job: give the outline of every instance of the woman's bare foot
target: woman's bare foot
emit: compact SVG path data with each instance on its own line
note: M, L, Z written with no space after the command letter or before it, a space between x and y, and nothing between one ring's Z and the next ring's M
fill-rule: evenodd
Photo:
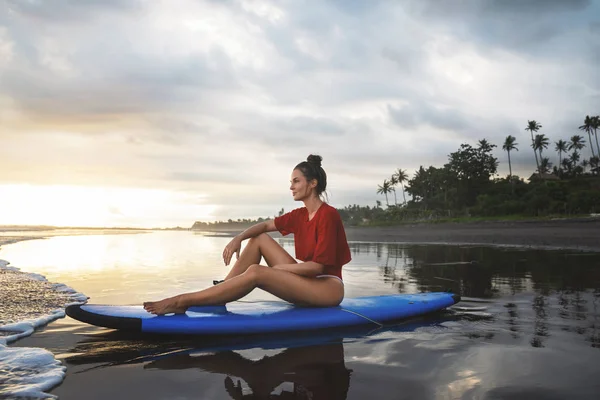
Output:
M154 302L144 302L143 305L144 309L152 314L161 315L172 313L178 314L185 313L188 307L182 306L179 304L179 300L177 296L175 297L169 298Z

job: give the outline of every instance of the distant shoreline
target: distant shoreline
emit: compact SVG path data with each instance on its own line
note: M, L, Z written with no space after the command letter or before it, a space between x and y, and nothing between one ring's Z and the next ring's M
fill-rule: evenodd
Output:
M389 226L349 226L345 228L348 241L395 243L461 244L534 247L541 248L574 249L600 252L600 218L571 218L569 219L544 220L492 221L468 222L411 223ZM12 243L23 240L60 236L95 234L101 232L105 234L162 231L170 229L108 228L95 228L91 229L75 228L57 228L50 234L33 229L22 235L0 235L0 245ZM231 237L249 227L249 226L239 226L207 228L200 230L180 229L192 232L218 236ZM6 230L0 225L0 232L9 233L16 230ZM273 232L273 236L278 238L283 237L277 232Z

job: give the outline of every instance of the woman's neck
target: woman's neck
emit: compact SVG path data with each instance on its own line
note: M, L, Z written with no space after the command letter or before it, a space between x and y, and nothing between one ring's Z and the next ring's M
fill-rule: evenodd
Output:
M316 197L312 197L310 198L305 200L304 203L306 208L309 213L310 214L311 214L317 211L319 207L323 204L323 202L320 198Z

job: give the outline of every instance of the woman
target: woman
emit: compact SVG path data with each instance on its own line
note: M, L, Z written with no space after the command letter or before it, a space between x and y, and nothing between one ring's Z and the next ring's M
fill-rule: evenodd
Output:
M344 296L341 268L351 260L350 252L342 222L337 210L323 201L320 197L326 188L327 176L321 165L322 157L311 154L307 160L298 164L292 172L290 189L295 200L304 202L304 206L271 220L254 225L232 239L223 252L224 265L229 265L233 255L237 255L237 260L223 282L201 291L183 294L156 302L146 302L143 307L152 314L183 313L191 306L214 305L223 304L240 299L258 287L284 300L297 305L326 307L339 305ZM296 258L303 262L298 262L292 257L272 238L266 232L277 231L285 235L294 233ZM241 243L244 239L250 239L240 256ZM268 266L259 265L263 257Z

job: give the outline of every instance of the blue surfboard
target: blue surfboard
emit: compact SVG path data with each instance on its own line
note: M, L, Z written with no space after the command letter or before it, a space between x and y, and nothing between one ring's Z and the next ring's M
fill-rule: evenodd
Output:
M177 314L158 316L148 313L140 306L94 305L95 304L75 305L68 306L65 313L72 318L93 325L115 329L150 333L171 334L215 335L226 334L252 334L293 331L303 331L346 327L367 324L376 324L416 317L444 309L460 301L460 296L446 292L407 294L361 297L344 299L340 306L319 308L315 307L302 307L279 301L249 302L240 301L229 303L225 306L190 307L184 314Z

